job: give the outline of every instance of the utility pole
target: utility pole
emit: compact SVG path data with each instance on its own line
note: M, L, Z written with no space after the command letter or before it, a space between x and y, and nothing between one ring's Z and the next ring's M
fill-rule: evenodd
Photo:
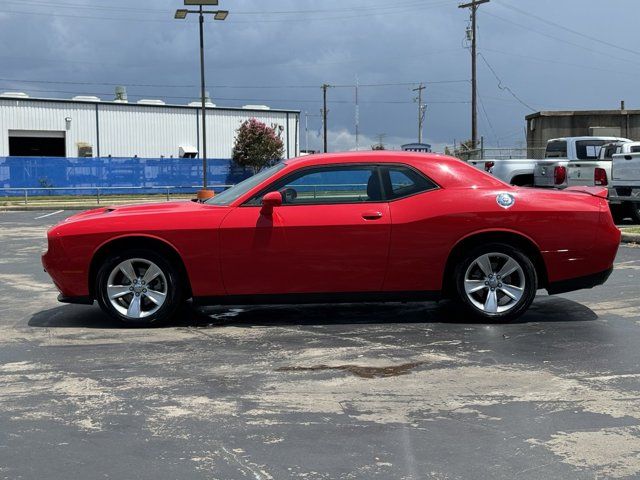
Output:
M472 139L472 149L475 149L478 141L477 116L477 71L476 67L477 59L477 36L476 19L477 9L479 5L490 2L490 0L473 0L472 2L459 5L459 8L469 8L471 13L471 27L472 31L471 35L472 47L471 51L472 61Z
M417 88L413 89L414 93L416 91L418 92L418 96L417 100L418 104L418 143L422 143L423 125L425 115L426 107L422 101L422 93L426 88L422 82Z
M323 148L324 154L328 152L327 126L327 89L331 86L327 84L323 84L321 88L322 88L323 92L323 107L322 111L323 119Z
M356 74L355 97L355 137L356 151L360 150L359 149L359 122L360 118L359 105L359 80Z
M315 114L310 114L309 112L305 111L305 149L308 153L309 149L309 132L308 121L309 117L321 117L321 115Z

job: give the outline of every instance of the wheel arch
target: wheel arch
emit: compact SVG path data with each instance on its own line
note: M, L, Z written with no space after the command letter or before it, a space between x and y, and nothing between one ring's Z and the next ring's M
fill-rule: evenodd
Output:
M89 269L88 276L89 294L94 299L96 294L95 289L96 277L101 264L107 258L115 252L136 249L148 249L154 252L163 254L178 271L180 275L185 282L185 287L188 298L192 296L190 279L184 263L176 248L168 242L160 238L149 235L137 235L127 235L113 238L105 242L97 248L92 257Z
M538 245L530 238L522 233L509 230L491 230L471 233L459 240L450 251L445 267L442 282L442 286L443 296L449 297L453 291L453 274L457 261L461 259L465 251L478 245L493 243L503 243L521 249L528 255L535 267L538 279L538 288L546 288L548 285L548 277L545 263Z

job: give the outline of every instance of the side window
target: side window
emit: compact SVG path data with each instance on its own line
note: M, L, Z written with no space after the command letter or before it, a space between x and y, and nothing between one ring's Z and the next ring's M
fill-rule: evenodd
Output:
M632 152L630 153L639 153L640 151L640 146L635 146L631 147L630 151Z
M412 195L437 188L436 184L411 168L400 166L385 166L383 169L387 193L387 197L391 200Z
M281 191L284 205L332 204L383 201L383 197L378 167L372 166L353 165L355 166L332 166L307 169L295 173L268 187L266 191ZM264 191L248 203L250 204L259 204Z

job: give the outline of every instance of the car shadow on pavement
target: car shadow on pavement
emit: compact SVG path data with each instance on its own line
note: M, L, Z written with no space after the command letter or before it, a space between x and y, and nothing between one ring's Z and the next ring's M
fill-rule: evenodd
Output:
M228 326L250 328L254 326L353 324L418 323L478 324L478 322L461 312L452 301L444 301L437 303L368 303L296 305L262 305L194 308L190 303L181 309L176 320L162 327L184 327L217 328ZM110 318L96 306L64 305L34 314L27 323L32 327L55 328L82 328L115 329L126 327L126 325ZM562 297L538 296L529 311L513 323L520 324L529 323L581 322L597 320L598 316L587 306Z

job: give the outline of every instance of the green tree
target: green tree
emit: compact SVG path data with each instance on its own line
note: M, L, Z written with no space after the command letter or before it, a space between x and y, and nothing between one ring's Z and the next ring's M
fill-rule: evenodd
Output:
M255 174L263 169L276 163L284 156L284 145L280 137L282 131L281 127L274 126L274 128L270 127L254 118L252 118L242 123L237 132L232 154L233 161L239 166L252 169ZM278 133L275 132L278 127Z

